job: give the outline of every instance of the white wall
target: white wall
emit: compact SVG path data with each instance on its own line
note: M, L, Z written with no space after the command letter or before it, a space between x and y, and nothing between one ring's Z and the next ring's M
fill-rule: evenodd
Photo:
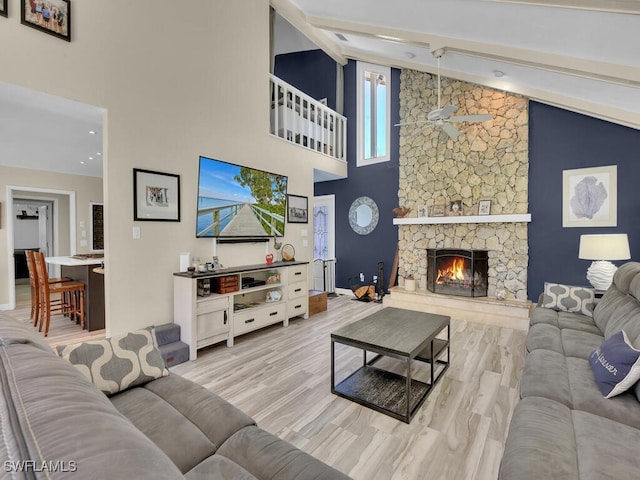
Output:
M212 241L195 238L198 156L202 155L289 175L289 193L313 197L313 162L320 162L328 171L343 168L322 157L268 135L269 0L190 0L178 3L166 0L87 0L72 2L72 43L68 43L19 24L19 0L10 0L11 18L4 19L0 35L0 44L12 47L0 49L1 80L105 108L104 186L107 317L108 336L148 325L173 321L172 274L179 269L179 253L187 251L204 258L212 255ZM136 222L142 232L141 240L132 240L132 169L136 167L181 175L181 222ZM287 225L287 242L294 243L298 258L310 260L313 246L302 248L300 231L309 225ZM244 263L233 249L220 254L223 264ZM255 255L264 255L264 244L258 245Z

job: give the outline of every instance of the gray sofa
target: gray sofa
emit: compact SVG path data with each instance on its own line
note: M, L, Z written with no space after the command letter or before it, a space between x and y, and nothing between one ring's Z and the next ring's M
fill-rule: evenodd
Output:
M596 304L592 317L537 306L532 313L526 342L527 352L520 388L520 400L516 407L512 418L498 477L503 480L512 479L640 479L640 385L636 384L624 393L611 398L605 398L598 387L588 359L604 340L623 330L636 348L640 347L640 263L630 262L621 266L615 274L613 284Z
M349 479L345 475L280 439L257 427L252 419L223 399L197 384L173 374L125 390L110 397L106 396L75 367L55 354L39 335L0 312L0 457L4 462L0 467L0 478L68 478L114 479L135 478L171 479L229 479L238 480L261 479Z

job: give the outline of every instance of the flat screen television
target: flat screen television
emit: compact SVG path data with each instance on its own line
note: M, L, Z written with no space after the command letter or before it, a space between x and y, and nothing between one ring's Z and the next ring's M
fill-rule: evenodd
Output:
M199 160L197 220L196 225L196 237L203 238L237 239L246 241L284 235L287 185L289 177L201 156Z

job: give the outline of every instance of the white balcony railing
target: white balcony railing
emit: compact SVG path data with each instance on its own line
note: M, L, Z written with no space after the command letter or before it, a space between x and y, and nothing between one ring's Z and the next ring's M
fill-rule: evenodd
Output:
M270 133L286 140L304 147L330 156L334 158L346 161L346 118L273 75L270 75Z

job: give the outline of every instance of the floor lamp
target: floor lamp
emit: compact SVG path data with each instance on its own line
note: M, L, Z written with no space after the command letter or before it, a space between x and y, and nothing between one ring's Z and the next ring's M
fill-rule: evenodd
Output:
M580 235L579 259L594 260L587 271L587 278L596 290L607 290L612 282L613 276L617 268L610 260L627 260L631 258L627 234L593 234L593 235Z

